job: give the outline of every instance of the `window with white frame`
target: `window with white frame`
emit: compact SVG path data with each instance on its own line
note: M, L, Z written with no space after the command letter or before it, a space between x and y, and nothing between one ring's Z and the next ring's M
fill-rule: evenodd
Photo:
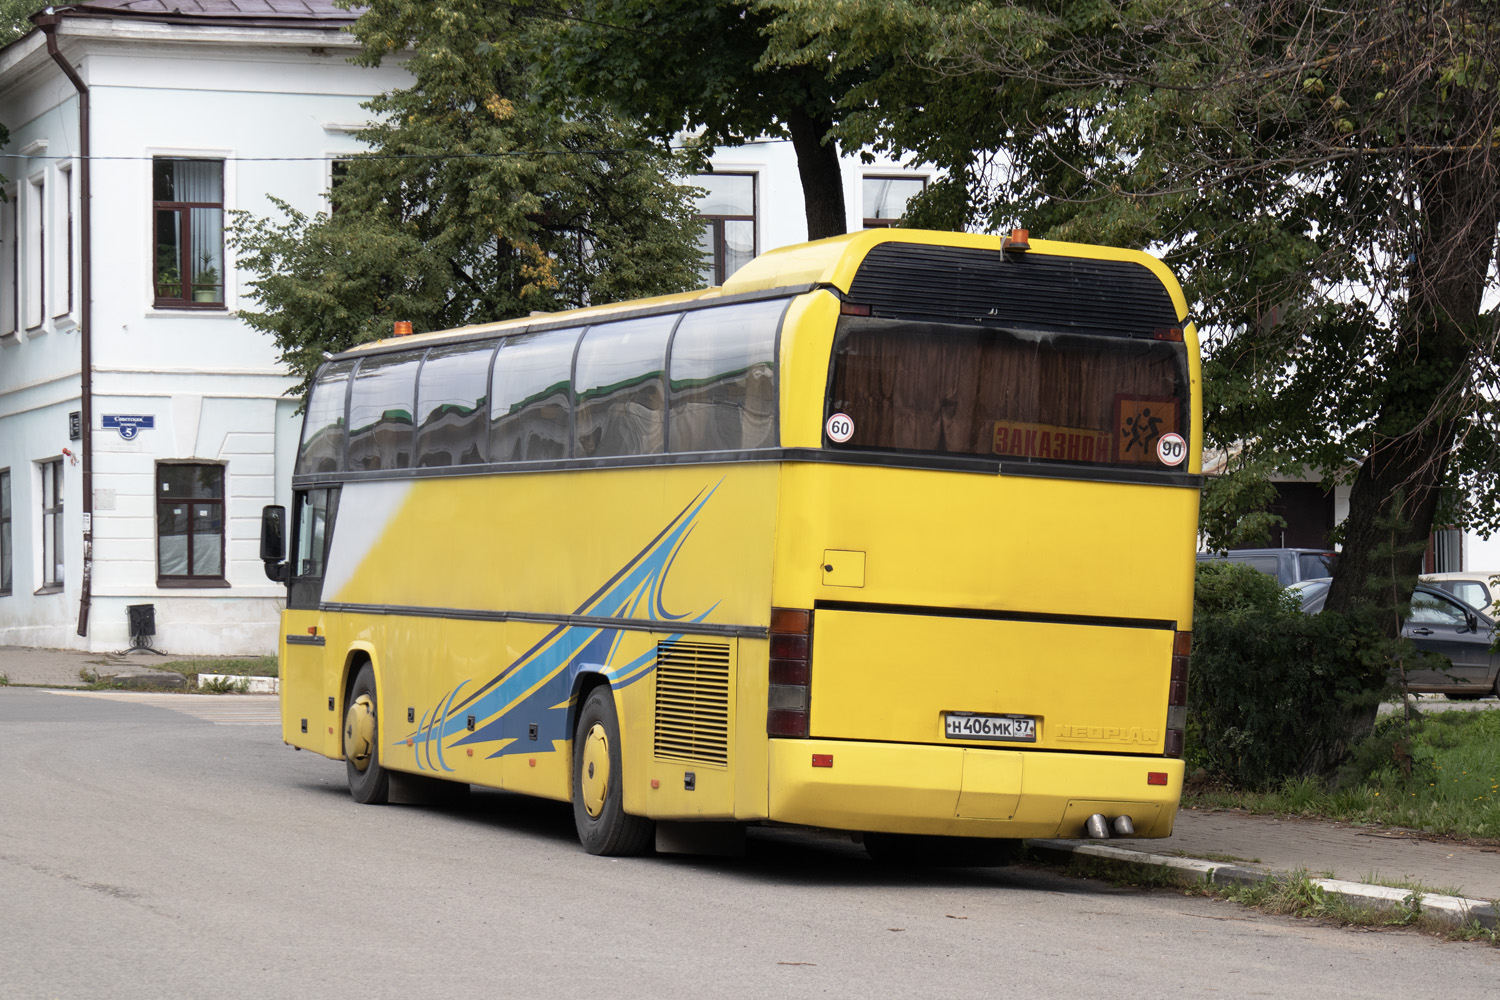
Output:
M153 209L154 303L157 308L222 308L224 304L223 215L223 160L156 157L153 161Z
M25 187L25 201L22 207L25 237L22 267L24 285L23 296L24 325L27 330L37 329L42 325L45 314L44 308L46 234L45 225L46 187L44 174L39 174L29 179Z
M925 189L926 177L883 175L865 175L862 182L863 220L864 229L897 227L906 212L908 203Z
M54 241L54 285L50 292L55 318L65 317L72 312L74 299L74 277L73 254L74 247L73 188L72 164L61 164L58 168L55 189L56 202L53 213L54 229L60 231Z
M157 465L158 584L190 585L224 581L224 467L220 465L161 463Z
M692 180L693 185L707 190L697 204L697 218L706 223L698 241L701 253L700 275L707 286L718 286L756 255L756 212L757 204L756 175L752 173L714 173L696 175Z
M20 327L19 305L19 262L17 221L16 188L12 186L4 191L4 200L0 202L0 335L14 334Z
M43 590L61 589L64 579L63 514L63 467L62 458L38 463L41 482L41 544L42 564L41 569Z

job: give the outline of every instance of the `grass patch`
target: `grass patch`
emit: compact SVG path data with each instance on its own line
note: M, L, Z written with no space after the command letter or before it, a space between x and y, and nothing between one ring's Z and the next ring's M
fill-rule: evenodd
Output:
M249 683L247 679L235 680L226 676L198 683L196 689L198 693L211 694L247 694L249 689Z
M7 686L10 684L10 680L7 674L0 673L0 687Z
M180 673L191 679L200 673L229 674L241 676L259 676L274 677L278 675L277 659L274 655L260 657L228 658L205 658L178 660L162 664L158 668Z
M1368 753L1363 775L1345 775L1341 786L1313 778L1290 779L1268 791L1198 790L1184 796L1184 807L1239 808L1253 813L1324 818L1359 824L1377 824L1401 827L1460 838L1500 841L1500 710L1479 711L1431 713L1407 730L1396 719L1384 724L1373 738L1377 749Z

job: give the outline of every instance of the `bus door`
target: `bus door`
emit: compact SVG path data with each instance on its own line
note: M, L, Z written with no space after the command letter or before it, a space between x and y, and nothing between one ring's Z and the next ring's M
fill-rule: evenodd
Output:
M336 690L339 672L329 669L325 658L326 640L321 602L326 563L338 506L338 487L302 490L295 493L292 524L290 582L286 609L282 616L283 632L280 651L281 707L284 741L334 757L340 756L340 692Z

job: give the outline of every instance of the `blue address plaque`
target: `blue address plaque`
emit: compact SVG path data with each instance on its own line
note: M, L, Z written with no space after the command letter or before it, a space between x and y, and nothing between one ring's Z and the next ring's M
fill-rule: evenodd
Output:
M154 415L102 415L102 427L106 430L117 430L124 441L133 440L142 429L154 429Z

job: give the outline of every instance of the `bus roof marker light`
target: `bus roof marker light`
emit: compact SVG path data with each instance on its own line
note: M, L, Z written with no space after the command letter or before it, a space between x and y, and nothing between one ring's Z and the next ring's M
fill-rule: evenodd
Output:
M395 321L393 328L393 335L397 337L410 336L413 332L413 325L411 321Z
M1001 246L1002 251L1024 252L1029 250L1029 230L1022 228L1014 228L1007 237L1002 237Z

